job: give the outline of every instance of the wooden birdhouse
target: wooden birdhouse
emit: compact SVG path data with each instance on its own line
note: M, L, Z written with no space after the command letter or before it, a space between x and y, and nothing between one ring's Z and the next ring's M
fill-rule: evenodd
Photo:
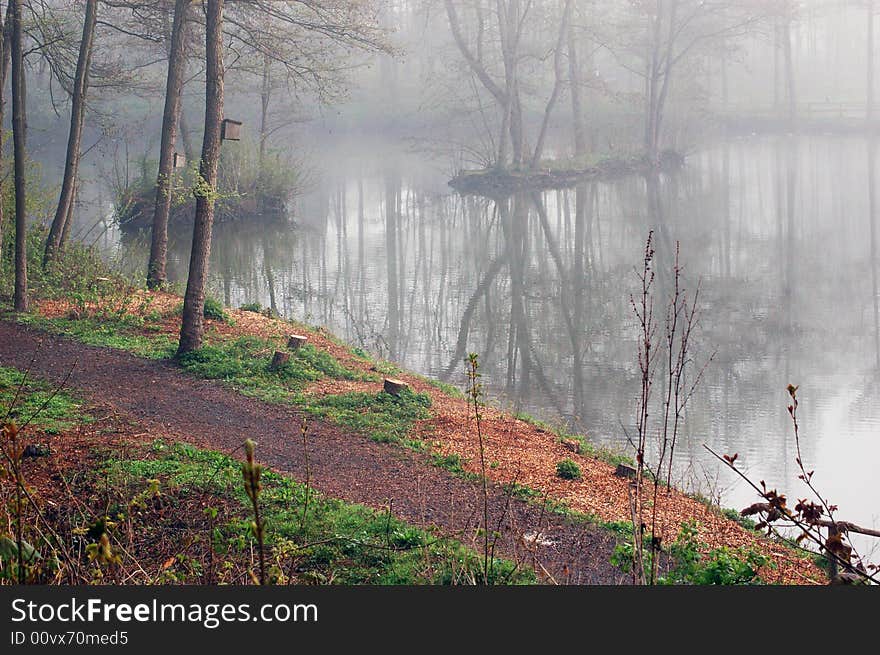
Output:
M222 123L221 136L222 140L240 140L240 135L242 122L230 119L223 119Z
M181 169L185 168L186 164L186 159L185 155L177 152L173 152L173 169Z

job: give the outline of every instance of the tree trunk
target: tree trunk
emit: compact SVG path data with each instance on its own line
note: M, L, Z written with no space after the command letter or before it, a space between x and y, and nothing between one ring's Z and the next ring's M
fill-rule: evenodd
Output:
M542 157L544 144L551 116L561 90L563 81L562 53L566 33L571 20L572 0L566 0L564 6L554 53L554 85L547 103L531 163L531 169L536 169Z
M9 71L12 33L13 0L8 0L5 17L0 34L0 70L0 128L4 125L6 101L5 88ZM3 211L3 203L0 201L0 257L2 257L2 228L5 217ZM2 161L5 136L0 129L0 161ZM0 198L2 198L2 178L0 178Z
M147 276L147 286L152 289L161 288L167 281L167 261L168 227L171 203L171 183L174 172L174 151L177 129L181 114L181 93L182 81L185 68L185 43L187 11L191 0L176 0L175 5L168 59L168 66L158 173L157 177L151 240L151 248Z
M583 81L583 76L578 55L574 36L573 21L568 24L567 42L569 69L569 77L571 92L572 118L573 124L574 150L575 157L579 159L585 157L587 149L583 118L583 106L581 85Z
M261 109L260 126L259 149L259 170L262 174L265 159L266 145L268 137L268 109L270 100L271 82L270 58L264 54L263 63L261 93Z
M28 308L27 255L26 248L26 189L25 170L26 148L25 139L26 131L25 84L23 72L22 35L22 0L13 0L13 21L11 51L12 71L13 127L14 151L15 221L15 263L14 308L16 312L26 312Z
M74 210L77 203L77 196L79 189L79 180L75 178L73 187L71 200L68 204L68 210L64 222L64 227L61 235L60 246L60 250L63 250L64 246L68 242L73 218Z
M63 247L63 237L66 232L65 228L68 218L71 214L70 207L73 201L75 182L77 175L80 155L86 97L97 14L97 0L87 0L86 9L72 93L71 114L64 173L59 200L46 242L42 261L44 269L52 262Z
M389 360L397 357L400 332L400 313L399 309L400 285L398 277L398 229L400 197L400 181L397 171L386 173L385 213L386 217L385 232L387 283L388 336L387 343L389 351Z
M866 96L866 120L869 122L873 120L874 106L874 0L868 0L867 5L867 58L866 85L867 89Z
M796 98L792 51L791 34L792 17L790 4L789 5L782 36L783 38L783 50L786 85L786 94L788 106L788 116L789 126L792 131L795 130L797 117L796 112Z
M196 203L191 255L184 304L178 354L183 354L201 348L204 329L203 318L204 302L209 263L219 156L221 144L221 123L223 115L224 85L222 30L223 10L223 0L208 0L206 10L206 94L204 134L200 167L200 180L195 191Z
M0 22L0 126L4 125L6 99L5 92L6 80L8 76L9 66L12 22L13 2L9 0L5 16L5 21ZM2 258L2 229L5 218L3 211L3 203L0 201L0 258ZM0 128L0 162L3 158L4 136ZM2 198L2 177L0 177L0 198Z

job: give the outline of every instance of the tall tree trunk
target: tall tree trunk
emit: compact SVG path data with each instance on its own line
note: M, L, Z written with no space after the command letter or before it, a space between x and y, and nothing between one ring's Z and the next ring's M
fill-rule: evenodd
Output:
M175 4L169 52L163 120L151 239L151 248L147 274L147 286L152 289L159 288L167 282L167 261L168 227L171 203L171 183L174 170L174 150L176 139L177 127L181 117L181 88L185 68L186 26L187 13L191 0L176 0Z
M63 250L65 244L68 243L70 233L73 219L74 210L77 204L77 195L79 191L80 182L75 178L71 201L68 205L68 210L64 222L64 228L61 237L60 248Z
M179 355L199 349L202 344L204 329L203 317L205 294L209 263L219 156L221 144L221 124L223 115L224 83L222 31L223 9L223 0L207 0L206 21L206 89L205 122L200 169L200 180L196 192L196 208L190 261L178 351Z
M64 173L59 200L46 242L42 262L45 269L55 258L59 250L63 248L63 238L68 217L72 214L70 210L73 199L80 155L87 89L97 14L97 0L87 0L86 9L72 93L71 114Z
M0 163L3 158L4 135L2 128L4 124L6 100L5 89L9 69L13 5L13 0L8 0L5 20L0 23ZM0 259L2 259L2 246L3 242L2 233L3 224L5 219L2 202L0 202ZM2 198L2 177L0 177L0 198Z
M645 86L645 125L644 144L646 156L650 162L655 162L657 151L657 133L656 124L658 87L660 75L660 58L662 14L658 3L657 13L654 19L649 56L646 59Z
M271 93L271 75L270 60L268 55L264 55L263 60L262 80L261 89L261 109L260 124L259 147L259 170L262 172L265 161L266 146L268 137L268 110Z
M775 18L773 28L774 32L773 39L773 104L774 114L778 110L780 102L780 63L781 31L781 26L779 18Z
M14 158L15 214L15 265L14 308L16 312L26 312L28 307L27 253L26 248L26 189L25 170L26 148L26 128L25 85L23 70L22 35L22 0L13 0L13 21L11 51L12 71L13 124Z
M782 35L783 41L783 51L786 87L786 95L788 107L788 119L790 129L794 130L796 125L797 116L796 109L796 97L791 38L791 29L793 17L791 4L789 2Z
M569 76L572 111L574 146L575 157L580 159L586 155L587 149L583 118L583 105L581 84L583 83L583 75L578 56L573 27L573 20L568 23L567 43L569 70Z
M386 243L386 252L388 324L389 328L388 339L389 359L394 360L398 356L400 336L400 282L398 276L398 229L400 205L400 179L396 171L386 173L385 211L386 215L385 233Z
M873 120L874 106L874 0L868 0L867 5L867 59L866 84L867 89L866 96L866 120L869 122Z
M535 147L531 163L533 169L537 167L543 153L544 144L551 116L562 88L563 80L563 67L562 60L563 46L568 28L571 21L572 0L566 0L560 20L560 25L554 53L554 85L547 103Z

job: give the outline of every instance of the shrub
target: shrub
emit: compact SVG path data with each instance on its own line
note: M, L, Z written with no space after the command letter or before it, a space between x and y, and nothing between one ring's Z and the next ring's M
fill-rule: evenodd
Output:
M670 548L670 556L675 565L667 574L657 581L661 584L728 585L738 585L761 584L759 574L760 568L769 567L774 568L775 564L766 556L751 548L731 549L727 547L712 549L704 556L700 551L700 547L697 537L697 528L694 522L682 524L681 531Z
M567 458L557 463L556 472L557 476L561 478L570 480L575 479L580 479L582 476L581 468L577 463L572 460Z
M240 307L241 310L246 311L257 313L261 312L262 308L260 303L250 303L242 304Z
M203 314L205 318L225 322L229 319L224 310L222 303L215 299L210 297L206 297L204 304Z

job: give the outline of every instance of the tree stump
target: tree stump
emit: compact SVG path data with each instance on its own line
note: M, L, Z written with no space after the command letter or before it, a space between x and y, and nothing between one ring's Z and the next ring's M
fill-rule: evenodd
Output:
M383 385L384 391L392 395L399 397L403 391L409 389L409 385L406 383L400 380L385 377Z
M562 439L561 444L567 449L576 454L581 454L581 444L579 440L573 439Z
M279 351L275 351L273 358L269 366L269 370L273 371L278 369L287 364L290 358L290 354L285 352Z
M289 350L294 351L298 349L302 346L307 342L307 336L290 334L288 338L287 346Z
M618 464L616 469L614 473L615 476L623 478L635 478L637 471L633 468L624 464Z

